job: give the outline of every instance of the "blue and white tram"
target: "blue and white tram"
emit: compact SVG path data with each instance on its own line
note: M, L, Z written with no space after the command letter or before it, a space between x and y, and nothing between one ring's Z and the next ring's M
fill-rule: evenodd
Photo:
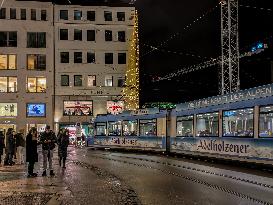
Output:
M100 115L96 117L95 122L95 135L93 141L93 146L114 148L138 149L145 150L166 151L166 123L167 111L159 111L159 109L145 109L143 110L131 111L116 115Z
M172 110L170 117L171 119L169 136L171 136L170 151L174 153L178 153L239 160L258 163L269 164L273 165L273 84L271 84L225 95L213 97L177 105L176 109Z

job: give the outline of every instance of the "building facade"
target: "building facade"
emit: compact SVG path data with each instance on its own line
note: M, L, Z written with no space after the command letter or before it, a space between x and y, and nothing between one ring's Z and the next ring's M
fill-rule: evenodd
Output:
M104 5L88 5L84 6L74 5L54 5L50 2L28 1L22 1L8 0L3 6L0 13L0 114L0 129L6 129L10 127L27 129L31 126L36 126L41 131L47 123L56 129L63 127L74 127L78 123L87 126L97 114L106 114L109 108L114 102L116 108L123 109L122 93L125 77L129 41L133 28L133 21L134 7L128 6Z
M41 132L47 124L53 125L53 90L54 86L53 75L54 71L53 50L53 15L52 4L45 2L21 2L13 0L5 1L5 3L0 11L0 129L6 130L10 127L16 129L27 129L35 125Z

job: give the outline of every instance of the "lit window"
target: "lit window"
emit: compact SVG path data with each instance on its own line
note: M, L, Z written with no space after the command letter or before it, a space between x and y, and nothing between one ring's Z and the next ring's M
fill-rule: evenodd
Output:
M106 134L106 123L102 122L103 123L97 123L95 124L96 130L96 135L99 136L105 136Z
M265 106L267 107L262 107L260 108L259 127L259 137L268 137L272 138L273 136L273 106Z
M46 91L46 78L44 77L28 77L27 80L27 92L34 93L45 93Z
M81 20L82 16L82 11L76 10L74 12L74 20Z
M249 137L253 137L253 128L254 124L253 117L254 117L253 110L255 109L249 108L251 109L232 110L223 112L223 132L224 136L230 136Z
M88 75L87 82L87 86L90 87L95 87L96 85L96 75Z
M104 17L105 21L112 21L112 12L108 11L104 11Z
M17 92L17 77L0 77L0 94L1 92L4 93L12 93Z
M46 55L34 54L30 54L32 55L27 55L27 69L30 70L46 70Z
M8 54L6 55L0 55L0 70L12 70L16 69L16 55Z
M157 136L156 129L157 131L156 127L157 129L156 123L156 119L152 119L150 120L140 120L139 122L140 136Z
M3 117L16 117L17 115L17 103L0 103L0 116Z
M193 116L186 116L182 117L177 117L177 136L189 137L193 137Z
M113 76L105 76L105 86L109 86L109 87L113 86Z
M138 124L137 120L132 120L134 121L123 121L123 135L126 136L137 136L138 128Z
M122 127L121 122L122 121L117 121L119 122L108 122L108 135L111 136L121 136Z
M197 115L196 130L197 128L197 136L218 136L218 126L219 120L218 113L205 113L207 114L203 114Z

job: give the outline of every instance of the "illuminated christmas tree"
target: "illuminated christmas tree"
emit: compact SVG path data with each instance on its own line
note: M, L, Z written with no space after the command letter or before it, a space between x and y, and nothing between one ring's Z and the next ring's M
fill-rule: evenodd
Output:
M137 12L135 9L134 18L134 26L132 35L129 47L128 64L126 72L125 88L123 90L123 95L125 103L125 106L126 110L135 110L139 108L139 50L138 29L138 17Z

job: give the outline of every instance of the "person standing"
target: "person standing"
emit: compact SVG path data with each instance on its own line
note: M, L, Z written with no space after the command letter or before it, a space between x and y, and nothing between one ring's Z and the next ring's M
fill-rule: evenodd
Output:
M14 128L8 128L6 135L6 154L4 162L4 165L10 165L10 166L14 165L13 158L14 153L15 149L15 139L14 137L15 133L13 129Z
M28 177L35 177L38 175L35 173L33 173L34 167L35 162L38 162L37 144L37 129L34 127L32 127L29 132L26 138L26 160L28 163Z
M3 131L0 131L0 164L1 166L2 159L3 151L5 147L5 144L4 139L5 139Z
M23 164L24 162L23 155L23 151L25 146L24 133L24 129L20 129L18 133L16 135L16 142L17 154L17 158L18 164Z
M58 137L58 151L59 159L59 163L60 167L62 162L63 162L63 167L65 170L66 166L67 150L67 148L69 144L69 132L66 128L65 130L60 130L60 133Z
M47 161L49 161L49 164L50 176L54 176L55 175L53 170L52 163L53 155L53 151L55 147L55 143L57 143L57 139L55 133L51 130L49 125L47 125L45 131L41 133L40 138L40 142L42 145L43 163L43 172L42 176L46 176L48 174L46 173L47 167Z

